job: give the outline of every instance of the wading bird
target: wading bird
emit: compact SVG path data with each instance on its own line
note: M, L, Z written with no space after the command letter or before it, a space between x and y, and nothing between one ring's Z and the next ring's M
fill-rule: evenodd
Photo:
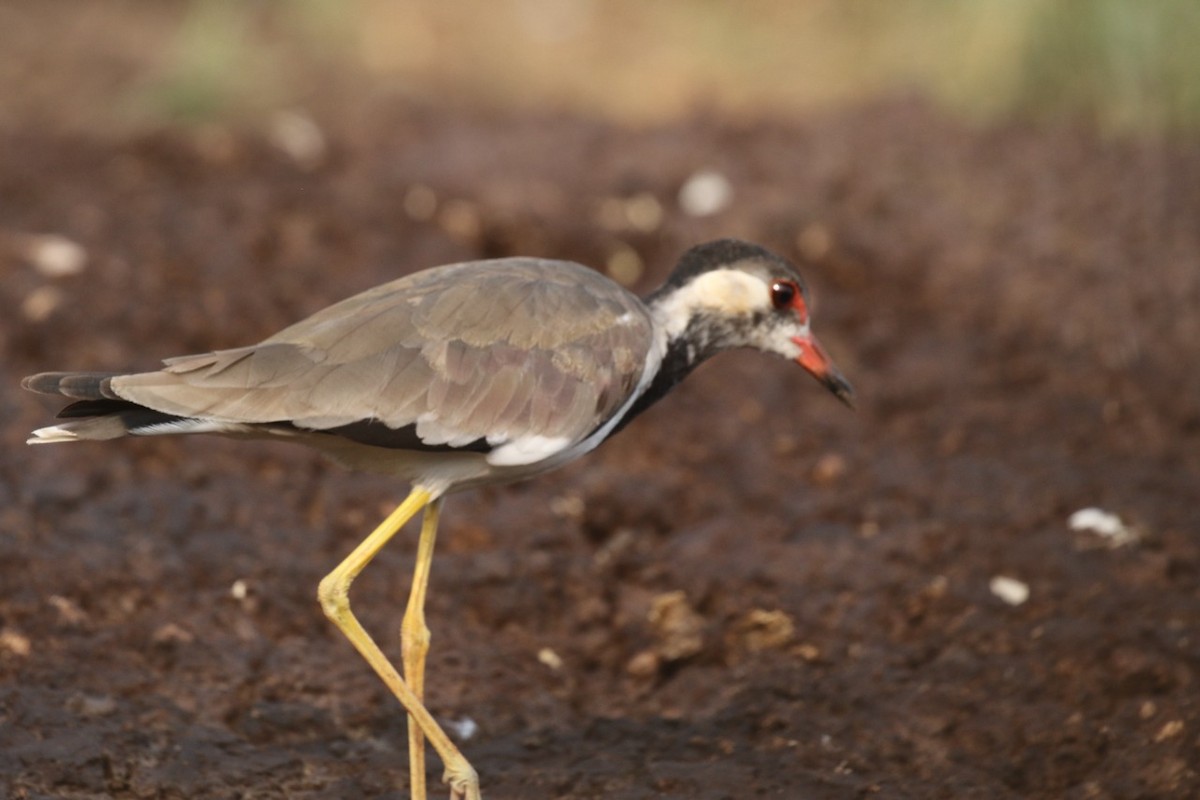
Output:
M253 346L167 359L162 369L148 372L48 372L25 378L24 388L75 400L60 412L61 423L32 432L31 444L197 433L294 441L314 447L350 467L389 473L413 483L409 496L319 584L322 609L385 682L408 713L412 797L425 800L425 739L441 756L453 800L479 800L478 775L422 703L428 636L424 606L439 515L444 497L452 491L527 477L556 467L589 452L664 395L704 360L724 350L748 346L796 361L849 406L854 394L810 331L807 288L792 264L757 245L722 239L687 250L663 286L643 300L597 272L572 262L520 258L467 262L420 271L339 302ZM423 509L415 571L401 632L403 678L352 613L348 595L352 581L403 525Z

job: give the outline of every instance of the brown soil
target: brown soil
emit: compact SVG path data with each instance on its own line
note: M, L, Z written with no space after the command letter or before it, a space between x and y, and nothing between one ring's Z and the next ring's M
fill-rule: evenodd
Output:
M583 120L398 107L353 132L329 123L329 157L307 170L254 131L161 132L112 139L13 130L0 145L3 447L0 465L0 791L12 798L405 798L405 722L396 704L318 610L316 583L406 491L386 478L345 473L303 450L196 438L27 449L20 441L54 409L16 388L21 375L44 369L149 367L162 357L248 343L340 297L418 267L483 256L537 254L601 265L627 245L648 265L640 287L652 287L686 245L728 234L757 240L798 261L817 291L816 328L860 393L860 411L851 414L790 364L750 354L723 355L591 457L529 483L459 495L449 501L432 584L429 706L440 720L478 725L462 746L481 774L485 797L642 798L1168 798L1200 794L1200 313L1200 149L1191 143L1106 141L1076 130L971 129L916 103L897 101L797 123L726 124L704 119L641 132ZM396 541L354 586L355 608L394 656L415 541L411 534ZM735 186L735 205L714 217L688 218L675 201L680 185L699 168L719 169ZM49 279L30 265L28 233L61 232L85 247L90 260L81 275ZM1119 514L1139 538L1119 548L1067 526L1070 513L1091 505ZM624 227L612 210L645 193L662 206L660 226ZM995 575L1025 583L1029 600L1012 606L988 590ZM420 218L418 184L441 201L433 220Z

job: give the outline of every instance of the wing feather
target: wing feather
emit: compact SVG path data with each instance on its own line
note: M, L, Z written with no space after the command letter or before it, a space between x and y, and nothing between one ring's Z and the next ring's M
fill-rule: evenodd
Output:
M161 371L112 378L112 390L119 397L167 414L236 423L291 423L304 428L329 429L361 422L379 422L394 430L416 425L417 434L431 443L473 442L486 437L494 446L526 436L579 441L622 406L638 384L652 341L651 321L638 299L590 269L572 263L527 259L507 259L435 268L394 281L337 303L253 346L171 359Z

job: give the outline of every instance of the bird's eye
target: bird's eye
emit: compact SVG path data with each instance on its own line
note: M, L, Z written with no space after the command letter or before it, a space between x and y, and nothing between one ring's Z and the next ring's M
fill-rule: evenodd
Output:
M776 280L771 287L771 300L775 309L780 310L790 308L799 292L799 289L796 283L790 280Z

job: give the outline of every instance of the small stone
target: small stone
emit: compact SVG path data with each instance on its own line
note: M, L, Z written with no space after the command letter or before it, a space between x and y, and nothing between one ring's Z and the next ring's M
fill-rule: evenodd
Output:
M152 641L157 644L186 644L194 641L194 636L189 632L180 626L174 623L167 623L156 630L152 637Z
M1117 515L1095 507L1088 507L1075 512L1068 518L1068 525L1072 530L1090 532L1105 539L1109 547L1116 548L1135 543L1140 538L1136 530L1126 525Z
M561 670L564 665L563 659L554 651L549 648L541 648L537 654L537 658L540 663L555 671Z
M482 232L482 223L479 212L473 203L463 200L449 200L444 204L441 212L438 216L438 221L443 230L452 236L461 240L476 240Z
M989 588L992 594L1008 605L1017 606L1024 604L1030 596L1030 590L1029 585L1015 578L999 575L993 577L989 583Z
M937 575L932 578L922 591L925 596L934 599L941 599L946 595L949 587L949 581L947 577L943 575Z
M661 664L659 656L653 650L644 650L633 656L626 665L626 671L631 677L642 679L652 678L658 674Z
M624 215L630 227L640 232L647 233L653 232L660 227L663 217L663 210L656 197L647 191L629 198L624 205Z
M795 654L800 657L803 661L810 663L816 662L820 659L821 655L820 649L816 645L809 643L802 643L797 645L794 649Z
M273 144L304 169L314 169L324 161L327 150L326 138L316 122L306 114L296 111L282 111L277 113L271 123L270 138Z
M826 453L818 459L812 470L812 480L819 486L829 486L835 483L847 473L848 467L846 459L838 453Z
M12 628L0 629L0 649L22 658L28 656L32 651L31 641L27 636Z
M82 695L74 698L68 703L68 708L75 713L83 717L100 717L109 715L117 710L117 702L109 695Z
M606 265L606 271L612 279L623 286L632 286L640 279L644 271L644 263L636 250L626 245L620 245L609 255Z
M57 278L79 274L86 266L88 259L88 253L82 246L66 237L55 234L28 236L23 243L23 255L41 275L50 278Z
M657 596L653 601L648 617L649 622L653 625L659 641L655 651L666 661L678 661L694 655L702 649L704 620L690 605L683 591L674 591Z
M678 200L681 209L690 216L699 217L710 216L724 210L731 204L733 196L733 186L723 174L714 170L702 170L695 173L687 179L679 191Z
M1154 741L1158 743L1174 738L1183 733L1185 727L1183 721L1177 719L1169 721L1162 726L1156 735Z
M443 720L442 723L445 729L461 741L466 741L472 738L478 732L479 728L478 724L470 717L463 717L462 719L456 720Z
M55 286L42 286L35 289L26 296L21 304L21 314L27 321L38 323L43 322L60 307L66 296Z
M617 562L622 558L633 548L637 540L637 535L635 531L628 527L623 526L616 529L610 537L596 552L593 558L597 568L605 569Z
M574 492L568 492L550 499L549 508L550 512L557 517L578 521L583 519L586 511L586 505L582 496Z
M80 606L71 599L58 595L53 595L48 598L48 603L58 612L60 621L68 626L79 626L87 621L88 615Z
M795 633L795 624L791 617L781 610L756 609L747 613L741 621L739 626L746 649L753 653L784 647L793 640Z
M623 200L618 197L605 197L597 204L594 215L595 222L601 227L610 231L620 231L624 229L626 224L626 219Z

